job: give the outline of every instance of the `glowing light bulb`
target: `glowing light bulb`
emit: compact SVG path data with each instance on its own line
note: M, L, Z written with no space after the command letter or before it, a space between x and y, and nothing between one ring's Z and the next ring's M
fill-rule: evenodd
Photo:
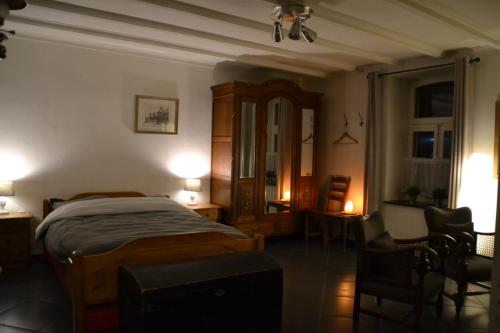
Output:
M344 208L344 212L347 213L352 213L354 210L353 202L350 200L348 201L347 201Z
M288 201L290 201L290 195L291 197L290 191L285 191L284 194L283 200Z

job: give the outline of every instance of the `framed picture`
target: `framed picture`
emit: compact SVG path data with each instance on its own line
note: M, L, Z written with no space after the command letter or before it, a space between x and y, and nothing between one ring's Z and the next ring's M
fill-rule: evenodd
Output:
M138 133L149 133L172 134L177 134L178 128L178 99L170 98L136 95L136 118L135 131Z

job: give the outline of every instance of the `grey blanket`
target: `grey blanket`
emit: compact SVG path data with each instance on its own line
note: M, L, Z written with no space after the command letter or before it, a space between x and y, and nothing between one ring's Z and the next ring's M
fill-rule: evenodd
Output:
M131 240L142 237L207 232L220 232L239 239L247 238L244 234L231 227L210 221L193 213L185 208L167 211L142 212L118 214L106 214L87 216L74 216L55 220L47 229L45 236L45 244L50 254L61 263L65 263L72 252L76 250L81 251L85 254L100 254L111 250Z

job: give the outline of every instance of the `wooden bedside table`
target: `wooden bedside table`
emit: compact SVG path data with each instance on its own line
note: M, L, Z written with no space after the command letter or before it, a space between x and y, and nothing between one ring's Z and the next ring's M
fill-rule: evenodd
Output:
M3 270L12 270L28 266L31 258L31 251L30 222L33 215L29 212L13 212L4 215L0 215L0 265Z
M191 209L192 209L196 212L201 216L218 223L220 222L220 213L221 207L213 204L199 204L192 206L187 205L185 206Z

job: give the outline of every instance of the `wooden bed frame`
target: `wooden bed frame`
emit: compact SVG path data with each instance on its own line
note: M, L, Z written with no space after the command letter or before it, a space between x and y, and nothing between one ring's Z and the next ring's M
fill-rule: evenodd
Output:
M264 251L264 238L261 234L249 239L236 239L222 233L212 232L199 233L141 238L130 241L113 250L106 253L95 255L85 255L80 252L73 252L67 265L58 263L46 253L49 261L69 295L73 304L74 333L81 333L103 329L109 329L118 324L116 307L117 297L117 270L120 264L132 265L137 264L186 260L199 257L217 255L239 251L257 250L255 251ZM68 200L79 199L96 195L103 195L109 197L143 197L144 194L137 192L96 192L78 194ZM52 210L48 200L44 200L43 212L45 217ZM97 327L88 321L97 321L105 324L105 327ZM95 315L98 309L107 309ZM102 318L111 316L115 318Z

